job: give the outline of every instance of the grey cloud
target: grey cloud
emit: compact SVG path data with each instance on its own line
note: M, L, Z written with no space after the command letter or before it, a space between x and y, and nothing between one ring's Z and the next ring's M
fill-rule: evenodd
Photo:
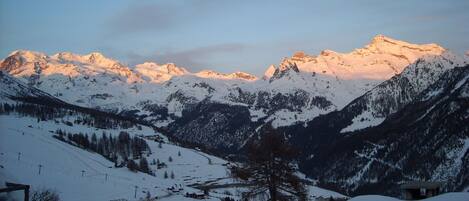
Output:
M139 31L149 29L165 29L171 26L177 19L171 15L171 9L166 9L158 5L137 5L129 8L119 13L111 19L110 24L111 28L115 31Z
M119 35L127 33L132 33L150 31L163 31L190 23L195 21L201 19L208 14L213 12L215 6L216 7L221 6L220 3L200 0L196 0L192 1L171 2L147 3L143 3L137 2L118 12L109 19L107 23L110 35Z

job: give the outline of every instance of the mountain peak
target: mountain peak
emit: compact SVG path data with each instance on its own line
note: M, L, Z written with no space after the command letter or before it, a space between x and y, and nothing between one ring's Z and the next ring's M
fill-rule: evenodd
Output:
M372 51L387 52L393 53L397 51L398 49L401 53L403 51L400 49L406 49L416 51L425 52L431 54L438 54L445 51L445 48L433 43L427 44L414 44L407 42L395 39L379 34L378 33L364 49L367 49Z
M270 77L270 82L275 81L273 80L279 79L290 73L290 72L299 73L299 69L296 63L287 58L284 58L278 68L276 68L271 78Z
M257 80L257 77L248 73L243 72L239 71L232 73L228 75L230 77L236 79L240 79L252 81Z
M212 70L203 70L195 74L196 76L204 78L219 79L231 80L234 79L250 81L258 80L256 79L258 78L250 74L244 72L240 72L240 71L228 74L222 73L217 72Z
M295 63L295 65L300 72L325 74L331 76L343 79L360 79L385 80L401 72L407 66L413 63L418 59L427 55L443 55L446 49L436 44L414 44L394 39L380 34L372 38L371 42L364 47L356 49L348 53L342 53L333 51L328 49L321 51L319 55L308 55L301 51L295 52L291 58L283 59L282 64L278 67L279 72L289 69L290 63ZM274 67L269 67L265 73L266 78L274 75Z
M27 50L16 50L11 53L10 53L8 57L17 57L21 58L25 60L36 60L46 58L47 56L46 54L39 52Z
M393 39L381 34L379 34L374 37L373 38L371 43L377 43L382 42L395 40Z
M86 56L90 58L101 59L106 57L101 53L99 52L92 52L87 55Z

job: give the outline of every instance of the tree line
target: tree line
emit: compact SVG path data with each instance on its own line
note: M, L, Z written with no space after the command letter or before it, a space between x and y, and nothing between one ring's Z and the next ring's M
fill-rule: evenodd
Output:
M114 118L114 116L103 112L88 113L70 109L45 105L34 104L28 103L16 103L14 104L4 103L0 105L0 114L5 114L16 113L22 116L28 116L37 118L37 122L42 121L54 120L58 118L62 118L68 116L74 116L77 118L72 122L67 122L67 125L73 126L73 123L97 128L106 129L115 129L119 128L124 129L130 128L135 126L140 129L142 128L134 122L120 118Z
M122 167L127 166L132 171L139 171L151 174L151 171L144 155L147 154L147 155L151 154L151 150L145 140L136 136L130 137L129 133L122 131L116 137L103 131L100 138L94 133L90 135L83 133L74 133L68 132L58 129L54 137L62 141L81 148L84 149L95 152L115 163L115 167ZM139 164L138 164L133 160L139 160Z

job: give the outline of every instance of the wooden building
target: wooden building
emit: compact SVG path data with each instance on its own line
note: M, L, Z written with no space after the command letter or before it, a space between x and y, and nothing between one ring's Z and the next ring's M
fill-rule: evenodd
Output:
M408 200L416 200L423 199L435 196L440 194L441 192L441 183L439 182L435 182L415 181L411 181L401 185L402 195L403 199Z

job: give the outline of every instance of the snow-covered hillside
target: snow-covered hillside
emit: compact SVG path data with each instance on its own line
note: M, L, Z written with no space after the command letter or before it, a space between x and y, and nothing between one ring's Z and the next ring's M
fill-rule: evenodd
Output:
M230 178L231 177L226 165L229 162L193 149L188 149L172 144L163 135L156 133L153 129L144 126L125 129L100 129L77 124L71 126L61 122L62 118L55 121L39 121L35 118L22 116L13 113L9 115L0 115L0 180L1 186L6 182L27 184L32 186L32 190L51 189L57 192L62 200L72 201L77 200L111 200L118 199L135 200L146 197L148 191L152 197L156 196L162 200L194 200L183 196L186 192L202 194L201 190L191 187L195 185L207 185L228 184L226 187L210 190L210 196L205 200L218 200L225 197L232 197L238 199L244 188L230 187L230 184L238 182ZM73 146L52 137L58 129L68 132L89 134L94 133L100 134L104 132L111 136L116 137L120 131L125 131L132 135L144 136L161 135L164 142L160 147L159 143L152 140L146 140L152 153L145 156L150 164L150 169L155 172L155 176L140 172L134 173L125 167L119 168L114 167L114 163L96 153ZM337 193L309 185L310 197L345 197ZM164 163L168 166L157 170L157 165L153 164L153 159ZM168 190L172 186L184 189L179 192ZM76 117L68 116L63 119L72 122ZM21 194L15 193L11 195L21 198ZM164 178L166 173L169 178Z
M469 193L465 192L467 193L447 193L433 197L425 199L420 200L422 201L467 201L469 197ZM348 201L400 201L402 200L390 197L377 195L364 195L362 196L358 196L351 199Z
M103 130L77 125L70 127L64 124L57 124L53 122L37 122L35 118L21 117L14 115L8 116L0 115L2 133L0 150L1 154L0 162L2 167L0 179L2 184L6 181L32 185L33 189L44 188L51 188L56 190L63 200L107 200L124 198L130 200L134 200L134 190L137 185L137 198L146 196L145 192L149 191L151 195L160 197L167 196L169 200L183 200L182 193L171 194L166 188L176 185L183 185L186 192L199 192L186 185L227 178L228 174L227 169L223 165L226 161L194 150L188 149L165 143L159 149L157 142L147 141L153 153L148 157L149 161L158 159L167 164L167 168L157 170L154 164L149 166L156 171L156 177L140 172L134 173L125 168L114 168L114 164L100 155L62 142L52 137L53 133L56 129L63 129L71 132L94 133L106 132L115 136L122 130ZM133 135L154 135L154 130L144 127L141 131L135 128L125 130ZM168 174L174 173L174 179L164 179L164 171ZM39 165L43 166L39 174ZM167 161L172 156L172 162ZM179 151L182 156L177 156ZM210 159L212 164L208 165Z
M54 102L60 101L52 96L40 90L31 87L22 82L6 73L0 71L0 103L15 103L12 99L19 98L34 98L41 99L45 101L49 100L51 103Z

